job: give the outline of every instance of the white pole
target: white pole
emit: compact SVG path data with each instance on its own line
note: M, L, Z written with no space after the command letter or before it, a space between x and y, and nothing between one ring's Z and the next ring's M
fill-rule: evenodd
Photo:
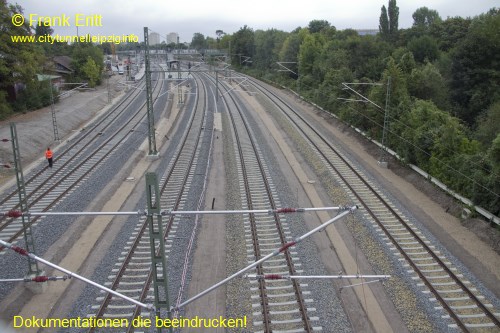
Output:
M287 275L273 275L275 274L261 275L250 274L245 276L248 278L263 279L267 279L271 280L276 279L387 279L391 277L391 275L333 275L323 275L309 276Z
M340 207L327 207L305 208L286 208L272 209L250 210L228 210L184 211L179 211L165 210L161 212L161 216L170 215L188 215L221 214L221 215L228 214L270 214L299 213L334 210L342 210L346 207L338 206ZM114 215L118 216L127 215L136 215L140 216L142 215L146 216L148 212L144 211L106 212L42 212L36 211L23 213L17 210L12 210L1 214L0 215L16 218L23 216L81 216L85 216Z
M0 239L0 244L20 254L28 257L37 261L45 264L55 269L67 274L71 278L75 278L100 289L108 292L118 297L142 307L147 309L154 310L154 306L151 304L144 304L124 295L99 284L77 274L65 269L46 260L26 251L25 249L15 246Z
M282 247L276 250L257 261L228 277L212 286L189 299L175 307L170 310L172 311L176 311L185 306L189 304L212 291L225 284L249 270L255 267L261 263L273 257L278 255L282 252L286 251L290 247L291 247L308 237L313 233L321 230L325 228L332 223L346 215L357 209L357 205L352 207L349 207L341 213L311 231L291 242L283 245Z

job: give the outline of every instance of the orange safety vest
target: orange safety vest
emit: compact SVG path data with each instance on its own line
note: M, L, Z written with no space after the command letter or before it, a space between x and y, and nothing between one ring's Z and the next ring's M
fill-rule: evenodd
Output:
M49 159L53 157L53 154L51 150L47 150L45 154L46 158Z

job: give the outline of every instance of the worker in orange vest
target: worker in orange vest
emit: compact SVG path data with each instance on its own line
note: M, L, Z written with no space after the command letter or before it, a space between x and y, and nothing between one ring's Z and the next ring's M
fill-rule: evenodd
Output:
M51 167L52 169L53 161L53 152L49 149L51 148L47 148L46 153L45 151L45 155L48 161L50 169Z

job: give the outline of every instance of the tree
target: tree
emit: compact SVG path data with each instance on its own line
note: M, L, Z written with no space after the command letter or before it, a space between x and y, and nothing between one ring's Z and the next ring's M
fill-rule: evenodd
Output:
M486 147L488 147L500 132L500 101L497 101L490 106L486 112L482 114L478 117L476 134L476 138Z
M199 51L207 48L207 47L204 34L198 33L194 33L191 43L191 48L195 49Z
M470 24L472 19L468 18L454 17L453 18L449 18L444 21L440 22L431 26L430 32L434 38L438 40L440 50L444 51L448 51L456 46L464 39L468 32Z
M72 65L75 71L73 79L74 81L79 82L83 81L90 80L90 78L83 68L88 68L88 58L90 57L97 68L98 72L101 73L103 69L104 65L103 60L104 56L102 50L96 46L91 43L73 43L72 61ZM95 85L100 85L100 74L95 81Z
M397 35L398 31L399 19L399 8L396 3L396 0L389 0L388 10L389 28L389 33L392 39L394 40Z
M307 34L304 39L300 47L299 56L299 66L300 80L308 86L316 85L318 83L322 82L322 77L321 73L323 69L320 68L319 63L320 58L325 41L323 36L319 34Z
M50 26L47 26L38 24L35 29L35 34L37 37L40 36L52 35L54 31Z
M384 5L381 9L381 14L379 20L379 32L382 38L387 41L395 41L398 33L399 9L396 4L396 0L389 0L388 11Z
M408 89L411 96L424 100L430 100L434 102L436 106L443 110L449 109L448 90L445 81L438 70L433 64L428 62L422 67L414 68L411 73L408 82Z
M390 35L389 30L389 19L387 14L387 10L384 4L381 9L381 14L379 20L379 32L383 39L388 40Z
M286 37L286 33L275 29L270 29L265 31L259 30L255 32L254 41L255 39L255 55L253 61L253 66L258 69L266 71L278 61L279 61L279 52L284 40Z
M329 22L325 20L313 20L309 22L308 28L311 34L312 33L316 33L328 30L331 26Z
M218 29L217 31L216 29L217 41L217 48L220 48L220 40L226 33L222 30Z
M397 48L393 53L393 57L397 62L398 65L405 74L411 74L412 72L417 66L412 52L407 52L409 51L405 48Z
M492 161L494 172L500 174L500 133L498 133L496 137L492 142L491 148L489 150L489 156L491 161Z
M86 62L81 69L82 71L85 75L88 80L88 84L91 88L95 87L98 82L99 82L100 76L100 71L94 60L89 56L88 57Z
M432 10L426 7L423 7L419 8L414 12L412 16L414 21L413 26L416 27L427 29L432 25L435 23L437 23L441 22L441 18L436 10Z
M247 60L253 58L255 52L254 33L252 29L245 25L245 26L241 28L233 35L232 52L232 63L240 67L251 63Z
M16 14L23 14L22 6L7 4L6 0L0 0L0 91L5 92L0 94L0 108L3 113L0 117L5 117L11 110L12 103L15 99L14 88L16 84L25 86L25 89L34 89L35 91L26 92L26 96L36 96L36 74L41 72L41 65L45 61L41 47L34 43L16 43L11 40L11 36L27 36L32 34L30 27L27 22L19 26L12 25L12 17ZM12 102L7 105L7 101Z
M466 121L470 126L474 125L476 118L488 108L494 102L500 100L500 82L498 79L500 76L500 33L500 10L492 10L488 13L480 16L473 19L467 34L458 44L452 54L452 79L451 86L453 90L452 95L452 100L459 106L456 110L459 117Z
M407 47L413 54L416 61L423 64L426 60L432 62L438 58L438 52L439 54L437 43L433 38L427 35L423 35L423 36L413 39L408 43Z

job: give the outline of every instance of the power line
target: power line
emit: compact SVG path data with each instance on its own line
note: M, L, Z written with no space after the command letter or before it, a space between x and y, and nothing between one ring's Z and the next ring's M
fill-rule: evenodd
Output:
M472 182L477 185L496 196L496 197L500 197L500 195L484 186L478 182L476 180L457 170L445 162L440 159L436 157L434 157L424 149L411 142L405 138L396 133L393 132L389 130L389 132L417 149L422 152L426 155L433 158L461 176L462 176L468 179ZM381 127L382 125L377 122L371 118L361 112L349 106L347 107L358 113L372 122L376 125Z

